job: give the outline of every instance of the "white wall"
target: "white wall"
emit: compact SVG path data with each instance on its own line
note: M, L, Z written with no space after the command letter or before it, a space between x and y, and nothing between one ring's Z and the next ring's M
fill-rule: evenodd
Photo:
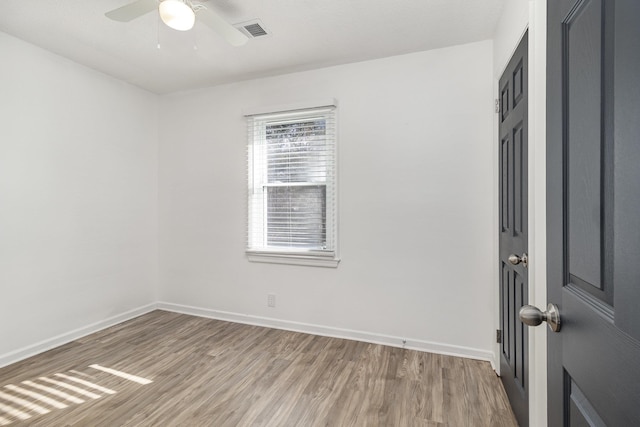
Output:
M0 33L0 221L0 366L74 337L89 325L102 322L155 301L157 281L157 97L4 34Z
M397 343L406 337L408 346L487 358L492 358L494 333L493 274L494 213L493 69L491 40L467 45L215 87L205 90L169 95L160 99L160 299L167 307L206 314L261 323ZM242 112L244 108L292 103L333 97L339 101L339 213L341 265L336 269L249 263L244 255L246 214L246 127ZM267 308L267 293L277 294L277 308Z
M522 36L526 30L529 22L529 0L507 0L495 30L493 41L494 49L494 61L493 63L495 80L498 80L506 67Z

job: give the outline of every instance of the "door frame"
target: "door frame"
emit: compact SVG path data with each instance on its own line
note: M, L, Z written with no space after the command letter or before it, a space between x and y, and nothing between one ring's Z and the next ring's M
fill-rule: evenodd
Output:
M529 304L545 308L547 304L546 275L546 28L546 0L528 0L528 24L522 28L518 37L513 40L512 51L494 78L494 98L499 98L499 86L498 81L524 34L528 29L529 71L528 88L529 92L528 135L528 185L529 247L530 265L528 270L529 290ZM547 328L529 328L529 424L533 426L547 426ZM496 329L500 329L499 311L500 307L498 259L499 259L499 208L499 144L495 143L494 156L494 261L494 283L495 321ZM496 342L494 346L494 365L499 375L500 347ZM494 117L494 141L499 141L498 118L497 113Z

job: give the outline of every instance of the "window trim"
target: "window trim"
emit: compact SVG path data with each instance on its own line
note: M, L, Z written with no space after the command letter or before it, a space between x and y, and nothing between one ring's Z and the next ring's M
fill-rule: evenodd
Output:
M318 250L304 250L252 249L247 247L245 251L248 261L255 262L336 268L340 262L338 255L338 183L337 114L334 110L335 129L333 149L334 157L333 190L335 195L332 201L327 198L327 228L332 227L334 234L330 237L333 241L333 250L322 251ZM313 102L305 102L293 104L247 109L243 111L245 118L249 119L253 116L263 116L302 112L315 109L330 108L337 109L337 103L335 99L326 99ZM248 180L252 177L253 171L249 169ZM247 205L247 221L249 221L249 206ZM247 201L249 201L249 194L247 194ZM332 208L328 207L331 202ZM249 185L246 190L249 191ZM249 229L249 223L246 228Z
M341 260L333 256L307 256L296 253L287 254L283 252L277 252L271 253L264 251L257 251L247 249L246 254L249 261L256 262L282 264L306 266L326 267L337 268Z

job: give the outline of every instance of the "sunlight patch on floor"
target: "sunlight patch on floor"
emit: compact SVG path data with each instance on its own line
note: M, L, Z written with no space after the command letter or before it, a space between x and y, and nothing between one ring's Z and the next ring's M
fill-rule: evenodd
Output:
M20 420L25 420L31 418L31 415L30 415L15 408L11 406L0 403L0 410L11 416L16 418Z
M76 404L84 403L84 400L78 398L69 394L55 389L51 387L45 386L35 383L32 381L24 381L21 383L33 388L41 390Z
M0 390L0 426L7 426L17 421L24 421L36 416L48 414L54 409L63 409L72 404L81 404L86 402L78 396L93 399L99 399L105 394L112 395L118 392L86 379L78 378L80 376L93 380L93 376L77 371L72 370L67 373L53 373L54 378L42 377L29 381L22 381L20 386L12 384L4 385L5 391ZM88 367L143 385L152 383L153 381L142 377L99 365L93 364Z
M110 368L103 367L96 364L88 366L90 367L128 380L144 385L154 382L151 380L130 374Z
M6 385L5 388L26 396L31 397L35 399L45 403L58 409L63 409L69 406L65 404L38 393L13 385Z
M108 394L116 394L116 391L101 386L88 381L64 374L56 373L54 375L85 386L102 392Z
M74 392L81 395L88 397L92 399L97 399L101 397L100 395L94 393L64 382L55 380L49 378L43 377L39 377L38 380L50 383Z
M34 403L18 397L1 392L0 393L0 398L4 399L10 402L24 407L39 414L46 414L51 411L41 406Z

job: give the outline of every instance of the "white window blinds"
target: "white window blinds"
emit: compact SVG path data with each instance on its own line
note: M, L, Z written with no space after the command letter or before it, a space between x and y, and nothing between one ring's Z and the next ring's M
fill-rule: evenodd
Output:
M299 111L248 116L248 252L287 255L302 257L336 257L336 144L335 107L327 107Z

